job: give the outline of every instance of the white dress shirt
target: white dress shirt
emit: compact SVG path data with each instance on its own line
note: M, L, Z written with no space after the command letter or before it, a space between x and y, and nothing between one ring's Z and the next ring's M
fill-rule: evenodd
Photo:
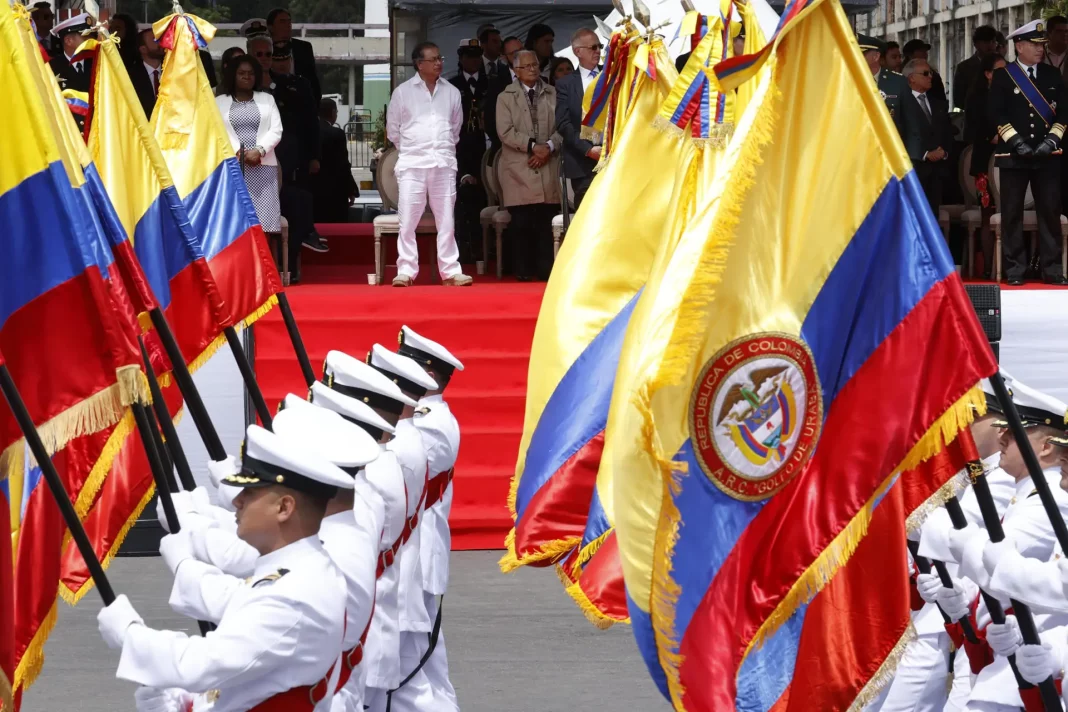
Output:
M451 482L440 500L425 512L421 528L421 548L420 552L424 590L433 595L443 595L446 591L449 573L449 559L451 547L451 533L448 521L453 495L453 487ZM453 468L457 459L460 442L459 425L441 394L423 397L419 402L420 408L429 408L429 412L421 416L417 415L414 421L427 452L431 479Z
M399 624L402 632L430 633L433 628L423 599L422 570L420 558L422 520L422 508L425 501L425 489L428 471L428 460L421 436L410 417L397 422L394 440L387 444L387 448L396 454L403 473L407 494L407 518L419 513L420 522L398 554L400 566L400 578L398 588Z
M581 78L582 87L584 94L590 84L594 83L599 72L596 68L592 69L587 69L580 66L578 70Z
M146 62L142 62L149 79L149 85L153 87L155 93L158 95L158 86L157 81L160 81L162 76L162 67L153 67Z
M397 147L399 154L395 170L399 172L409 169L445 168L455 171L457 167L455 152L463 119L462 103L459 91L449 82L439 79L432 94L419 74L396 88L392 95L387 116L387 137Z
M345 580L316 537L312 535L258 559L253 576L247 581L223 574L216 568L189 558L177 568L172 598L183 600L187 615L218 622L218 628L206 638L134 624L126 632L117 677L142 685L214 694L213 712L243 712L276 695L296 687L313 685L324 679L340 656L345 615Z

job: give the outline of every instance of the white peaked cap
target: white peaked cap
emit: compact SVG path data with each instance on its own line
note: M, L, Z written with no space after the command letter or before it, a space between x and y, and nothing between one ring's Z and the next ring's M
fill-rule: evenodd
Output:
M1068 405L1056 398L1031 387L1015 379L1012 388L1012 399L1025 426L1044 425L1064 431L1066 426L1065 420L1068 416Z
M60 37L70 32L80 32L89 28L90 24L90 16L86 13L82 13L56 24L50 31L53 36Z
M462 363L442 345L422 336L404 324L399 337L399 353L409 357L424 365L435 367L435 370L444 371L450 375L453 369L462 371L464 367ZM441 362L436 365L434 361Z
M987 412L1002 413L1003 411L988 377L980 380L980 387L986 397L987 408ZM1014 380L1010 374L1004 370L1000 370L1001 374L1010 397L1013 397L1013 386Z
M348 470L362 467L376 459L381 451L378 443L365 431L355 424L348 421L332 410L317 406L293 394L288 394L284 401L284 409L274 418L274 432L286 439L305 444L339 467Z
M437 382L428 374L412 359L389 350L379 344L374 344L369 355L369 362L372 367L382 371L405 392L411 394L417 394L420 398L427 390L436 390L438 386Z
M332 411L349 420L368 425L377 430L391 434L395 433L395 428L378 414L375 410L362 401L331 389L324 384L317 382L312 384L311 391L311 403L322 408Z
M256 425L250 425L247 430L242 456L241 471L222 480L224 484L240 487L255 487L277 485L316 495L332 497L337 489L354 489L353 477L325 459L311 445L281 436Z
M339 351L330 351L327 356L324 368L324 376L327 380L327 385L336 390L336 385L380 395L388 399L410 406L416 406L416 401L409 397L389 378L379 371L367 364L349 355ZM357 395L352 395L366 403L370 402Z

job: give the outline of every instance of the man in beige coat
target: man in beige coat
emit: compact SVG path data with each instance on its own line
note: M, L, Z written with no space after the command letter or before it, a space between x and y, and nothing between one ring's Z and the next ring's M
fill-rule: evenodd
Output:
M513 247L515 273L518 281L547 280L552 266L552 218L559 209L560 195L559 172L559 151L562 146L562 138L555 130L556 93L553 87L541 80L537 54L525 50L516 53L512 63L518 79L500 94L496 106L497 131L502 143L498 174L504 205L512 216L508 234Z

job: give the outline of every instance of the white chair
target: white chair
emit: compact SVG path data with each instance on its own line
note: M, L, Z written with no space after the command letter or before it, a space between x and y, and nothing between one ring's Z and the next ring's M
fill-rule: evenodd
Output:
M994 258L995 264L994 277L996 282L1001 282L1003 257L1002 250L1002 219L1000 211L1000 171L996 166L992 156L989 173L992 195L997 206L998 212L991 216L990 223L995 235ZM1038 231L1037 213L1034 209L1034 198L1029 184L1024 199L1023 228L1023 234L1034 234ZM1068 219L1062 214L1060 218L1060 228L1062 236L1062 274L1068 267L1068 223Z
M377 167L376 178L383 210L397 210L399 190L395 169L399 155L395 147L390 147L381 157ZM376 216L373 222L376 283L382 285L384 277L382 237L387 235L395 237L399 235L399 216L395 213ZM420 219L416 228L416 235L436 235L436 227L433 214L427 210ZM432 241L434 253L431 263L435 267L431 271L436 275L436 241Z
M561 241L565 233L562 213L552 217L553 249L554 262L559 250ZM568 213L569 217L568 221L569 223L574 219L575 205L574 207L575 198L572 183L570 179L566 179L566 189Z
M480 167L482 184L485 190L487 198L487 206L480 211L480 220L483 242L483 263L488 265L489 245L489 236L493 223L494 216L499 210L499 186L495 169L496 163L496 154L491 147L484 153Z
M498 280L503 279L503 235L511 220L511 216L507 209L502 209L498 207L492 215L491 220L496 239L496 271ZM489 179L492 183L500 200L504 197L500 194L500 184L498 171L501 152L500 150L494 156L487 172Z

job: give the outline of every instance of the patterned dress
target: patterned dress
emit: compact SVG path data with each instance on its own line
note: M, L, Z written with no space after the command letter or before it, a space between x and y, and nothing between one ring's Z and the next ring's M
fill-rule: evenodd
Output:
M274 165L246 165L244 167L244 177L255 207L257 215L264 231L270 233L281 233L278 175L278 167ZM257 131L260 119L260 111L253 100L239 101L235 99L230 108L228 119L241 144L247 148L251 148L257 145Z

